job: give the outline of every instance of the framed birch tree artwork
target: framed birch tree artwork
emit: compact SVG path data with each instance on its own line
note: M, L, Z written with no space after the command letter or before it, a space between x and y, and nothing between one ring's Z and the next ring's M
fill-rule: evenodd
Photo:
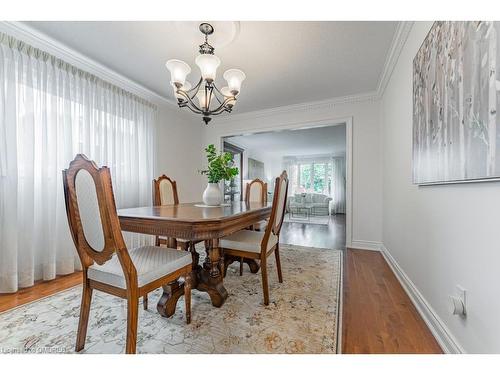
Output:
M500 178L500 118L497 112L500 107L500 22L435 22L424 41L413 61L413 183L418 184L425 184L482 181Z

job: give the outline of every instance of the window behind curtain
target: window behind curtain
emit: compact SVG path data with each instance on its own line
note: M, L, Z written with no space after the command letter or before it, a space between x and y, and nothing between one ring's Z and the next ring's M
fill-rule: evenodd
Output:
M142 99L22 42L0 33L0 292L14 292L20 287L31 286L36 279L49 280L60 274L72 273L78 265L75 248L70 235L66 216L61 172L78 153L84 153L98 164L110 167L117 208L147 205L151 203L151 183L154 171L156 107ZM149 242L148 237L125 234L126 243L132 247Z
M308 162L297 162L296 164L292 164L291 168L298 172L292 172L291 175L293 179L291 184L292 188L292 194L299 193L316 193L330 195L332 190L332 179L333 175L332 170L332 162L319 161L319 162L310 161Z

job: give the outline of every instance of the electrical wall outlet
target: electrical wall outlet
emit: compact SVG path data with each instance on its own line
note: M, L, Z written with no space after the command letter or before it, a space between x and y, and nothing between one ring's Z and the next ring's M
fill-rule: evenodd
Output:
M467 303L466 296L466 290L462 287L460 285L456 285L457 294L458 296L461 300L463 304L463 315L466 315L467 313L467 306L466 301Z
M453 295L449 295L451 303L450 307L451 309L451 313L455 315L466 316L467 312L466 305L466 290L462 287L460 285L456 285L456 293Z

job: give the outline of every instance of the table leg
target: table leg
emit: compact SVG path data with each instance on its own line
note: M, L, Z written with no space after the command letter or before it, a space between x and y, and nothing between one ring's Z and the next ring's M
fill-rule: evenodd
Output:
M167 240L167 245L168 247L173 249L177 249L177 242L175 238L173 238L169 237Z
M213 239L208 243L207 256L202 268L199 268L199 272L197 276L197 282L196 289L207 292L211 299L213 306L218 307L222 306L228 296L228 293L223 284L223 279L222 270L224 266L224 258L220 251L219 244L219 239Z
M198 274L199 274L201 270L201 266L199 264L199 256L200 256L196 250L194 242L190 242L189 251L191 252L192 258L192 263L191 282L191 286L192 288L196 288L198 280Z

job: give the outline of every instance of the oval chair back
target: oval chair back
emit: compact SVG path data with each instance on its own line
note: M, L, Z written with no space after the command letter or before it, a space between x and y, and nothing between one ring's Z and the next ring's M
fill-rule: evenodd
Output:
M164 205L179 204L178 194L176 182L169 177L164 174L153 181L153 204L156 206Z
M192 268L190 259L188 255L188 265L182 266L168 273L151 269L149 273L157 275L157 279L149 280L139 287L138 282L137 270L133 263L123 238L113 193L110 170L106 167L99 167L84 155L78 154L63 173L64 190L67 214L70 230L83 267L83 284L82 299L75 351L80 351L84 348L93 289L127 299L127 322L126 353L135 353L137 338L138 301L141 296L146 309L147 305L147 293L161 286L176 281L179 277L178 272L184 272L185 283L184 290L186 300L186 320L190 323L190 275ZM146 246L134 250L133 254L144 272L145 259L159 259L155 247ZM117 261L123 272L126 288L122 284L116 285L107 277L95 278L98 273L117 276ZM112 258L116 251L117 255L107 266L112 267L107 270L94 264L102 265ZM162 269L162 264L158 262L158 270Z
M78 154L70 164L68 169L63 170L63 181L67 216L72 237L84 270L95 262L101 265L111 258L116 250L119 254L122 267L125 263L134 267L130 259L122 234L116 208L112 187L110 171L106 166L100 168L83 154Z
M282 225L284 218L288 187L288 179L286 171L283 171L281 175L275 179L275 184L273 202L272 209L268 225L265 232L262 242L267 245L270 236L279 236ZM262 246L262 249L266 249L268 246Z
M267 203L267 183L259 179L255 179L246 184L245 196L245 200L247 203L252 202L258 202Z

